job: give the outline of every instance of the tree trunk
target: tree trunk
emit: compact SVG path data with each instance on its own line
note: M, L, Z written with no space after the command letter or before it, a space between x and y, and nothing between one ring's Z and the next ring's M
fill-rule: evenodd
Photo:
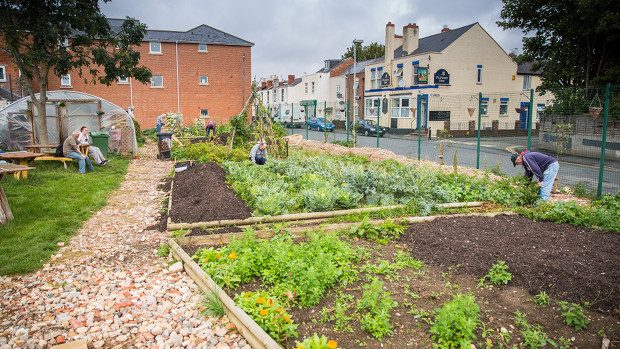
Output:
M49 144L48 138L47 117L46 113L47 91L47 74L43 74L37 69L35 69L34 73L36 81L39 83L40 93L38 101L35 97L35 94L31 87L30 91L30 95L33 103L37 110L37 115L35 121L36 121L37 131L36 133L40 144Z

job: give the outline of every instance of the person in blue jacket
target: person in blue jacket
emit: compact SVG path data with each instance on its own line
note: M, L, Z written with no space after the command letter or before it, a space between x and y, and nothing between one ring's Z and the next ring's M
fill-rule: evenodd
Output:
M547 155L537 152L531 152L527 151L519 154L514 154L511 156L511 160L514 166L521 165L524 167L526 177L531 178L535 176L538 182L540 198L545 201L549 199L555 179L559 169L559 164L557 159Z

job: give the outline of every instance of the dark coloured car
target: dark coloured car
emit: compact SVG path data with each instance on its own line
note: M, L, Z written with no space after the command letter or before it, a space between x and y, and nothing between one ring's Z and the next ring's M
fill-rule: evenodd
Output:
M377 126L375 122L371 120L359 120L356 129L358 133L362 133L367 136L376 136L377 132ZM383 137L386 132L386 130L383 126L379 126L379 137Z
M325 123L325 119L321 117L317 118L310 118L308 121L308 129L315 129L319 131L323 131L326 130L329 132L333 132L335 128L334 124L330 122Z

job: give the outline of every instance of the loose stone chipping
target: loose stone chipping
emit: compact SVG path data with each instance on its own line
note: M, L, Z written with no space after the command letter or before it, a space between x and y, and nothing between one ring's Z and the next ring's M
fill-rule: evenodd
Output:
M6 277L0 277L0 348L47 348L60 343L84 339L94 348L251 348L236 330L227 330L232 326L227 318L206 318L200 314L199 307L202 297L197 287L185 273L175 268L169 269L169 261L156 255L156 248L167 240L166 234L150 227L156 226L164 194L156 188L171 171L171 163L155 160L156 146L152 144L142 147L140 158L133 161L125 178L119 189L111 195L107 205L92 216L66 246L62 246L57 254L40 270L32 274Z

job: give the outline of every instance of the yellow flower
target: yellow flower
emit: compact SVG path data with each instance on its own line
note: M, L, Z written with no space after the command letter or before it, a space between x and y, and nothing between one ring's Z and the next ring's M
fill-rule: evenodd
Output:
M218 258L218 261L221 257L221 253L219 252L217 252L215 256L217 260Z
M251 292L246 292L246 298L250 298L251 296Z
M266 316L268 313L269 312L265 309L261 309L260 311L260 315L262 316Z
M283 309L284 308L281 307L277 308L277 312L280 313L284 312L283 311Z
M257 299L256 302L258 304L263 304L265 302L265 298L261 297Z
M303 345L299 344L296 349L305 349Z
M290 323L291 323L291 320L289 316L285 316L284 318L285 322Z
M336 349L338 345L337 341L333 340L329 340L327 344L328 348L331 349Z
M235 251L232 251L228 256L228 258L232 260L237 259L238 256L237 255Z

